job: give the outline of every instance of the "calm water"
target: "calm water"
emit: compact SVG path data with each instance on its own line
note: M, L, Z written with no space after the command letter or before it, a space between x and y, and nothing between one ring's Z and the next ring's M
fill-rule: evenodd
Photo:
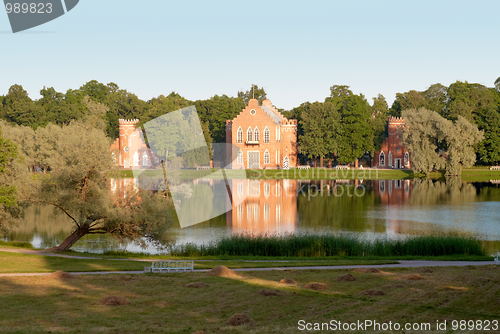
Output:
M449 233L475 236L486 241L491 252L496 252L500 246L500 182L465 183L459 182L448 183L436 181L385 180L373 181L349 180L327 181L289 180L230 180L234 204L226 203L228 212L199 224L185 228L176 227L171 231L177 243L207 243L223 236L244 233L254 234L319 233L330 232L353 233L367 238L384 237L398 238L413 235ZM51 207L38 206L27 209L22 223L3 238L7 240L29 241L36 247L47 248L58 244L72 232L73 225L65 216L54 213ZM73 250L96 252L123 249L131 251L155 253L155 249L151 247L143 249L133 244L120 244L110 236L86 236L74 246ZM212 190L221 188L215 180L199 180L190 205L209 198L215 202L221 197ZM122 187L134 185L134 179L122 179L111 182L115 192Z

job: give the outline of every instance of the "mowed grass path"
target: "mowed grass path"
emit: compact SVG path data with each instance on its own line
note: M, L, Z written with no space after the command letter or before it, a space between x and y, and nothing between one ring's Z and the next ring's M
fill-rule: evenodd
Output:
M238 277L209 277L202 273L156 274L140 275L88 275L64 280L47 277L0 277L0 303L2 310L0 321L0 332L33 333L61 332L70 333L192 333L199 330L211 333L298 333L298 320L323 323L332 320L351 322L368 319L380 322L419 323L431 323L434 327L436 320L448 322L448 329L452 320L500 320L500 266L460 267L432 268L433 273L423 273L422 269L393 269L380 273L365 274L344 270L273 271L245 273ZM256 324L233 327L226 323L234 313L244 313L254 320ZM130 304L122 306L105 306L96 304L107 296L124 296ZM303 287L310 282L324 283L328 289L317 291L308 290ZM383 291L385 295L373 297L360 294L368 288ZM336 281L338 277L349 272L358 280L352 282ZM284 286L278 283L284 277L297 280L298 286ZM191 282L204 282L210 286L205 288L190 288L183 286ZM258 293L262 289L277 291L278 296L265 296ZM424 280L407 280L408 274L420 274Z
M43 273L61 270L68 272L107 271L132 271L143 270L145 266L149 266L152 261L144 261L121 259L117 260L109 259L79 259L51 256L22 254L18 253L0 252L0 273ZM194 259L195 269L210 269L219 265L223 265L233 268L251 268L274 267L316 266L355 265L380 264L385 264L398 263L394 260L364 260L356 259L352 260L342 259L318 260L289 260L285 262L269 260L269 261L227 260L205 260L201 261ZM152 260L160 260L158 257Z

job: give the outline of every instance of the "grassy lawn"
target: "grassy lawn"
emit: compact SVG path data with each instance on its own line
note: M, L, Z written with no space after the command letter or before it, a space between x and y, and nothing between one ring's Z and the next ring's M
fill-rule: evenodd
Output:
M347 274L347 270L270 271L245 273L237 278L209 277L202 273L84 276L64 280L47 277L0 277L0 302L2 306L2 316L0 320L0 332L31 333L63 332L68 333L191 333L200 330L210 333L298 333L298 320L310 323L324 323L334 320L345 322L372 320L382 323L390 321L400 323L430 323L434 332L436 320L448 322L447 332L451 332L451 320L500 320L500 266L482 266L461 268L432 268L433 272L423 273L422 269L392 269L379 273L363 274L350 271L357 281L336 281L339 276ZM254 321L254 325L231 326L226 323L234 313L244 313ZM96 304L102 299L111 296L125 297L130 304L121 306L105 306ZM314 291L304 288L309 282L319 282L327 286L325 290ZM297 286L285 286L278 283L283 277L297 280ZM205 282L209 287L193 289L183 286L192 282ZM361 293L367 290L383 291L384 295L370 297ZM266 296L259 293L262 288L277 292L276 296ZM408 280L408 274L419 274L425 279L417 280Z
M100 259L77 259L49 256L13 253L5 252L0 252L0 273L19 273L52 272L59 270L70 272L95 271L114 271L143 270L144 266L148 266L148 262L138 261L127 261L125 256L121 257L124 260ZM374 264L384 264L397 263L397 261L380 259L373 260L355 259L341 259L333 258L320 260L314 259L289 259L285 260L277 259L267 259L241 260L236 258L224 260L212 259L204 259L201 261L192 258L195 263L195 269L210 269L220 265L224 265L231 268L249 268L272 267L315 266L361 265ZM150 260L168 259L165 257L151 257ZM169 258L172 259L181 259L179 258Z
M0 273L20 273L47 272L53 272L58 270L69 271L111 271L134 270L143 270L145 264L137 261L111 260L76 259L48 256L4 252L0 252Z
M293 168L289 170L245 170L247 178L256 179L296 179L317 180L340 179L364 179L368 180L387 179L408 179L424 177L424 174L416 174L409 170L370 169L358 170L351 169L349 170L341 170L321 168L312 168L308 170L301 170ZM477 181L475 182L488 181L491 179L500 179L500 171L491 171L487 168L471 168L462 170L462 179L465 181ZM192 179L204 177L212 173L212 171L202 170L198 171L194 170L182 170L180 178L185 179ZM225 170L226 177L230 179L235 178L241 178L240 171ZM430 173L429 177L435 179L443 179L445 175L444 171L435 171ZM119 172L121 177L134 177L132 170L123 170ZM152 173L161 173L158 171L149 171Z

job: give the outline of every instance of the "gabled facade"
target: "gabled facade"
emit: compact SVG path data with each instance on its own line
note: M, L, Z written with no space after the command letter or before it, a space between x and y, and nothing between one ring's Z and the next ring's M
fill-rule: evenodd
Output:
M226 142L235 145L239 148L236 159L232 163L231 169L271 169L296 167L297 163L297 120L289 120L280 113L272 104L270 100L263 100L261 107L256 99L251 99L245 109L234 119L226 121Z
M139 131L136 131L136 124L140 121L137 119L129 120L123 119L119 119L119 137L112 143L111 147L117 166L127 169L134 167L145 168L150 168L154 162L150 159L157 159L149 153L146 145L142 139Z
M405 125L404 119L400 117L394 117L390 116L388 119L388 136L381 145L381 151L375 152L371 167L398 169L407 169L411 168L412 163L410 154L399 137L399 135Z

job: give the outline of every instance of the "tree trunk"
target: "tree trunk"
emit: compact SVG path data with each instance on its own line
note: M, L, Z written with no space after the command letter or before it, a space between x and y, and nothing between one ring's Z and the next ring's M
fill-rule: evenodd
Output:
M79 240L85 235L88 234L89 228L88 230L88 226L84 226L86 227L80 227L78 228L59 245L58 246L47 249L46 251L55 251L53 252L65 251L69 250L73 244L74 244Z
M318 167L322 168L323 166L323 156L320 156L320 166Z

